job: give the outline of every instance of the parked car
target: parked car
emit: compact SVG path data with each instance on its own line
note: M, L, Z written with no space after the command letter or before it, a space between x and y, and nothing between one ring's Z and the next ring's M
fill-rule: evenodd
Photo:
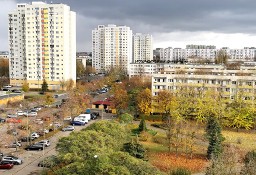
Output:
M10 89L6 88L2 88L2 91L10 91Z
M96 115L93 113L89 114L91 115L91 119L93 120L97 119L97 115Z
M35 143L36 145L40 144L38 145L44 145L45 147L49 147L50 145L50 141L48 140L42 140L40 141Z
M31 134L30 137L33 138L39 138L40 137L38 133L35 132Z
M7 114L7 118L17 118L17 114Z
M41 110L43 108L39 106L37 106L33 108L37 111L37 112Z
M25 115L28 115L30 117L36 117L37 116L37 112L30 112Z
M9 156L4 156L2 157L2 161L7 161L11 162L15 165L20 165L24 162L19 158L14 156L8 155Z
M38 118L39 119L35 119L34 122L37 124L43 124L44 123L42 119Z
M11 88L13 86L11 85L4 85L3 88Z
M75 129L75 127L73 126L67 126L63 128L62 131L74 131Z
M7 148L12 148L21 147L22 145L20 141L16 141L18 142L11 143L10 145L6 145Z
M17 110L16 115L21 116L25 115L24 114L24 112L22 111L18 111Z
M80 126L85 125L85 122L77 121L72 121L71 123L73 126L78 125Z
M56 166L59 162L57 156L53 155L50 156L45 158L38 163L38 166L41 167L45 167L50 168Z
M72 117L70 116L66 117L63 119L66 121L71 121L72 119Z
M0 123L2 123L6 122L6 119L0 118Z
M0 169L9 169L13 168L14 164L10 161L1 161L0 164Z
M39 151L44 149L44 146L41 144L32 144L34 145L30 145L26 147L25 146L25 150L29 151L32 150L39 150Z
M6 122L9 123L21 123L23 121L21 119L11 118L9 118L9 120L8 118Z
M19 140L22 142L27 142L30 141L28 142L35 140L35 138L33 137L21 137Z

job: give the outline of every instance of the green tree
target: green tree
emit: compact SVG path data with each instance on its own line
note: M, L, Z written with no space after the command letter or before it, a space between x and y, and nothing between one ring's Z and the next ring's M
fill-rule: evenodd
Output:
M147 128L146 123L144 118L144 116L141 120L138 128L139 132L147 131Z
M44 78L43 83L41 87L41 91L44 92L48 91L48 85L45 79Z
M120 124L121 123L126 123L124 124L132 123L133 119L133 116L131 114L125 113L126 114L121 114L119 117Z
M209 143L207 151L207 156L209 159L217 157L222 153L222 143L224 140L224 138L221 133L221 127L217 118L212 115L211 115L207 117L206 135L206 136L208 140L209 142Z
M29 91L29 85L26 81L22 86L22 91L27 92Z
M123 149L126 153L127 152L132 156L137 158L142 159L145 157L145 153L146 151L144 147L142 147L144 146L138 143L128 142L130 143L126 143L123 145Z

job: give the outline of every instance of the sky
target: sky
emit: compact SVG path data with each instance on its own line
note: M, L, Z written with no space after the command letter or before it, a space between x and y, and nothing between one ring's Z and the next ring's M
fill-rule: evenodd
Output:
M130 27L134 33L147 33L153 35L153 48L158 48L175 47L184 48L188 44L195 44L214 45L218 48L225 47L235 48L252 47L256 47L256 0L164 0L52 0L53 3L61 3L69 5L72 11L77 12L77 51L91 51L91 31L99 25L115 24L116 25L125 25ZM0 0L0 51L4 50L8 50L8 13L13 11L16 7L16 3L27 3L32 2L27 0ZM52 2L49 0L44 2Z

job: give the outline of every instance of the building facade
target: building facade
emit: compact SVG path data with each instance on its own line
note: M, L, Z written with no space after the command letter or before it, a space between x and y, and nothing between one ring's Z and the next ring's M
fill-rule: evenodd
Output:
M9 59L9 52L7 51L0 51L0 58L7 59Z
M40 88L44 78L47 81L49 89L60 89L60 82L70 80L76 81L76 12L70 11L70 7L64 4L49 4L41 2L33 2L30 4L18 4L16 10L9 14L9 39L10 57L9 61L10 71L10 83L13 85L21 85L25 82L29 84L30 88Z
M240 69L228 70L225 66L221 65L195 65L191 64L189 65L185 65L171 64L168 69L166 68L164 72L160 72L156 74L152 75L152 95L157 95L159 91L164 90L176 91L182 88L191 88L195 90L210 90L219 91L223 98L232 100L237 97L238 93L242 94L244 100L248 100L255 99L256 95L256 70L255 66L250 65L245 65L240 67Z
M210 62L214 63L217 56L218 58L218 53L221 49L222 50L229 56L229 60L227 60L231 62L250 61L255 61L256 59L256 48L252 47L244 47L244 49L231 49L227 47L225 47L218 49L217 50L215 46L199 45L187 45L185 49L179 48L174 48L170 47L166 48L158 48L157 51L159 54L160 60L164 61L181 62L185 61L186 62Z
M129 27L125 26L107 25L109 26L99 25L97 28L92 31L92 66L95 68L96 72L106 72L112 68L113 67L119 67L128 72L129 72L129 65L132 61L132 31Z
M145 61L149 60L153 60L153 50L152 35L146 34L137 33L133 35L133 62L135 62L135 63L142 60Z

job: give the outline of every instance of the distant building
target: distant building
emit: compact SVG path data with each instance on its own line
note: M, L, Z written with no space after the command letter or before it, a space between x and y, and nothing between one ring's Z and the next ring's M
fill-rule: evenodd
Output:
M77 52L76 55L76 59L80 61L81 61L85 68L86 68L87 62L92 62L91 52Z
M133 62L135 62L135 63L140 60L141 61L153 60L153 50L152 35L146 34L137 33L133 35Z
M42 2L33 2L30 4L18 4L16 10L9 14L8 21L9 19L9 39L10 57L9 61L10 71L10 83L13 85L21 85L25 82L29 83L30 88L40 88L44 78L47 81L49 89L60 89L60 83L63 79L65 81L71 79L75 82L76 78L76 12L70 11L70 7L64 4L55 4L53 3L49 4Z
M125 71L129 72L129 65L132 61L132 31L129 27L125 26L107 25L109 26L99 25L97 28L92 31L92 66L95 68L96 72L105 72L109 70L113 67L117 67L117 66L124 69Z
M0 58L9 59L9 52L7 51L0 51Z

